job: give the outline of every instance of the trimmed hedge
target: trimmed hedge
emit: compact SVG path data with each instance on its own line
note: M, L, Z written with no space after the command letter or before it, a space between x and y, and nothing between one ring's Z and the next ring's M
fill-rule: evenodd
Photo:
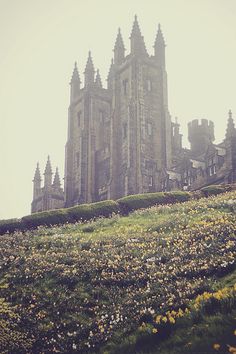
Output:
M216 195L222 193L232 190L233 190L233 185L210 185L205 187L204 187L200 189L200 193L201 191L205 197L208 197L212 195Z
M67 222L71 222L82 221L90 220L97 217L109 217L114 213L118 213L120 210L118 203L114 201L110 200L103 201L89 204L84 204L69 208L52 210L48 211L41 212L26 216L21 219L16 219L4 220L0 221L0 235L8 232L11 233L15 231L23 231L36 228L39 226L49 226L62 224Z
M105 200L107 201L102 201L89 204L82 204L71 208L65 209L63 210L66 210L70 220L73 221L83 221L92 219L98 217L102 216L103 217L108 217L112 215L114 213L119 213L120 211L119 205L116 201L110 200Z
M143 208L147 208L155 205L166 204L170 204L179 202L183 202L188 200L191 198L191 194L189 192L179 191L176 191L172 192L165 192L149 193L133 195L127 196L117 200L120 206L123 213L128 213L131 211Z
M90 220L97 217L108 217L115 213L119 213L126 215L130 212L138 209L147 208L155 205L174 204L172 203L183 202L197 197L214 195L232 190L236 190L236 184L233 185L214 185L205 187L196 192L187 192L181 191L165 192L149 193L126 196L116 201L109 200L88 204L84 204L69 208L52 210L41 212L26 216L21 219L16 219L0 220L0 235L7 233L7 232L12 233L15 231L23 231L36 228L42 225L46 226L57 225L69 222L73 222Z
M21 219L21 228L26 230L29 229L35 228L41 225L49 226L64 223L68 221L68 215L67 209L55 209L57 210L53 210L36 213L29 215L26 216Z
M7 233L7 232L11 233L17 230L20 230L21 222L20 224L20 219L16 219L16 218L14 219L0 220L0 235L3 234Z

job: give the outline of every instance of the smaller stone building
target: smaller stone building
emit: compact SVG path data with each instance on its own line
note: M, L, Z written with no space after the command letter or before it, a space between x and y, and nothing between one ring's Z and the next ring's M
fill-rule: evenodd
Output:
M62 208L64 207L64 195L62 187L61 189L61 184L58 169L57 167L55 173L53 183L52 180L53 174L49 155L48 158L45 169L44 176L44 185L45 186L41 187L41 183L42 181L39 167L39 163L37 165L33 181L33 200L31 206L31 213L47 210Z
M231 110L228 112L228 119L225 138L220 144L214 144L214 123L205 119L200 120L196 119L188 123L188 137L190 144L190 149L182 148L182 137L179 133L179 126L177 122L172 123L173 127L172 143L173 153L172 169L163 169L160 176L160 185L159 190L168 191L177 189L190 190L196 190L205 186L213 184L236 183L236 128L235 128Z

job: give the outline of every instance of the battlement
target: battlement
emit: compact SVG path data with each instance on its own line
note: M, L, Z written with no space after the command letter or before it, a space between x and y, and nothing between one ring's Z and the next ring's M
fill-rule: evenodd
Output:
M188 138L191 145L191 149L193 153L197 155L200 154L205 153L210 144L214 141L214 124L212 121L205 119L197 120L199 119L195 119L188 123Z
M214 124L211 120L203 119L195 119L188 123L188 138L190 142L194 139L199 139L200 135L202 137L208 137L208 138L211 142L214 141Z

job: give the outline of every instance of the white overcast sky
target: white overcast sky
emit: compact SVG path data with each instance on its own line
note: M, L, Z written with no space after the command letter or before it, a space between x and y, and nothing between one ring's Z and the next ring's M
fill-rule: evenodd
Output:
M29 214L32 195L32 177L38 160L43 174L48 153L50 154L53 167L59 166L61 178L64 174L64 149L67 133L67 113L69 101L69 83L75 59L78 61L78 67L82 78L88 53L91 49L95 67L100 69L103 83L105 85L118 27L120 27L127 51L129 52L129 38L135 13L138 19L149 53L153 51L153 45L159 21L167 44L166 54L169 94L169 109L172 117L178 116L183 132L187 144L187 122L195 118L206 118L214 121L216 142L224 138L228 110L231 108L236 118L236 0L45 0L0 0L0 170L0 219L18 217Z

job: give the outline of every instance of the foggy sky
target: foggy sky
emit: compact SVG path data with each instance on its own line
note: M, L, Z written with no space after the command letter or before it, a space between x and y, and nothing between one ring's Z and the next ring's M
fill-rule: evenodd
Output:
M67 113L69 102L69 84L75 59L78 61L78 68L82 79L88 53L91 49L95 69L99 68L105 86L118 27L120 27L127 53L130 51L129 38L135 13L137 14L139 23L149 54L153 53L153 46L159 21L160 22L166 43L166 62L168 77L169 109L173 120L176 115L181 125L181 130L184 135L184 146L187 142L187 122L196 118L206 118L214 121L216 142L224 138L228 109L232 110L234 118L236 118L236 0L79 0L0 0L0 188L0 219L23 216L30 213L30 205L32 198L32 181L36 165L39 160L42 175L48 154L50 154L54 172L57 165L62 179L64 172L64 149L67 133Z

